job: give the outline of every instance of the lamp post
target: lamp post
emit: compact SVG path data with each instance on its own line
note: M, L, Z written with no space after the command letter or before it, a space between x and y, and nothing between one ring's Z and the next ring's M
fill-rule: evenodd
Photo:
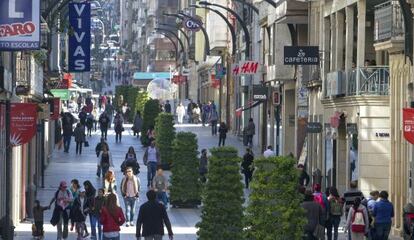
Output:
M188 35L183 30L177 26L172 24L162 23L158 23L158 25L164 26L172 28L181 32L186 39L188 46L190 46L190 39Z

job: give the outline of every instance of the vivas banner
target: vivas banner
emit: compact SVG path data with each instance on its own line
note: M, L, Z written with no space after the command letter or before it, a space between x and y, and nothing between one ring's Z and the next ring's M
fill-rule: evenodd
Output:
M284 65L318 65L319 63L319 47L317 46L285 46L284 49Z
M70 25L73 30L73 34L69 35L69 72L86 72L90 71L90 54L91 34L90 30L91 26L91 10L90 3L82 2L84 3L69 3L69 19Z
M0 0L0 50L34 50L40 48L40 0Z
M29 142L33 137L36 133L37 125L37 104L29 103L11 103L10 120L10 141L12 146L17 146L22 145Z

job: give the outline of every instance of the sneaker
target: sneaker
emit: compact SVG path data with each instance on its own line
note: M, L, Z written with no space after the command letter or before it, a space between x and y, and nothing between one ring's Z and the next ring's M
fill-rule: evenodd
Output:
M127 227L129 227L129 223L127 221L126 226Z
M134 224L133 222L130 222L130 225L131 227L135 225Z

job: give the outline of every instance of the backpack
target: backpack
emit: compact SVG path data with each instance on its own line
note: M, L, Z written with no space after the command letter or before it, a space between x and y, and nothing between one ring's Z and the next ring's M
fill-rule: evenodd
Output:
M364 233L365 231L365 222L363 212L361 209L356 209L358 210L355 210L352 217L351 228L352 232L359 233Z
M318 203L323 209L327 209L326 208L324 200L323 194L319 192L320 193L315 193L314 196L314 201Z
M108 153L104 155L104 153L102 153L101 158L101 167L104 168L109 168L110 165L109 160L109 153Z
M342 202L338 199L333 199L329 202L330 206L330 214L334 216L342 216L343 206Z

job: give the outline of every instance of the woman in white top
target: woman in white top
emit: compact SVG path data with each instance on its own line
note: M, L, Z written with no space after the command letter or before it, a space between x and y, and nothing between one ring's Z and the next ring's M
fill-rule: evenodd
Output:
M183 105L181 104L183 103L180 103L176 110L177 115L178 119L178 123L181 124L183 123L183 119L185 115L185 109Z
M349 212L347 218L347 222L345 228L346 231L350 231L352 240L364 240L365 238L365 234L368 233L369 229L369 222L367 210L365 206L361 204L361 200L358 196L355 200L355 201L353 205L349 210Z

